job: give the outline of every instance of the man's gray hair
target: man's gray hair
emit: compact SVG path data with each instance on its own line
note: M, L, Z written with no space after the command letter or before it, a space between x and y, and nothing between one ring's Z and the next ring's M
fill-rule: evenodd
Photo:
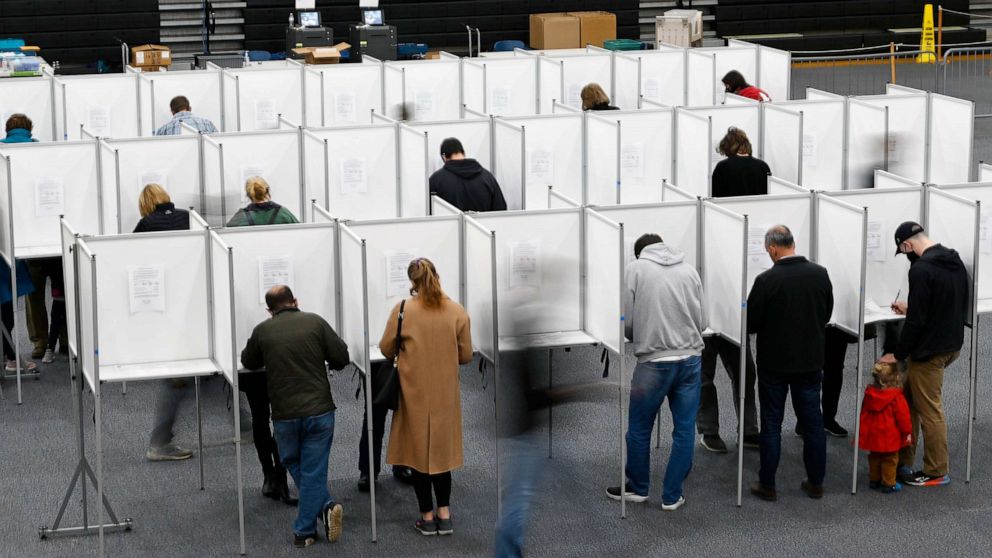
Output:
M795 242L791 231L786 225L775 225L766 232L764 241L765 247L776 246L784 248L790 248L794 246Z

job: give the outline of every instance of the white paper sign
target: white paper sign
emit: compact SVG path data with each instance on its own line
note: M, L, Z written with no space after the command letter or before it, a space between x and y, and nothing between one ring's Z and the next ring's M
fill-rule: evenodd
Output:
M163 170L146 170L139 172L138 180L138 189L139 191L149 184L157 184L168 191L167 178L167 173Z
M582 105L581 92L584 86L581 84L572 83L567 85L566 94L566 105L581 109Z
M111 124L112 124L110 107L105 106L93 107L89 108L86 128L92 134L99 137L106 137L110 135L111 131Z
M36 217L60 216L64 214L64 185L61 178L53 177L42 177L35 180L35 213Z
M888 163L894 163L899 162L899 142L896 136L890 136L888 140L887 149L888 159Z
M411 284L408 275L408 268L411 261L417 258L418 250L412 249L385 251L384 254L385 258L387 291L386 298L400 297L408 295Z
M803 135L803 143L802 150L803 164L808 167L816 167L818 163L818 149L817 138L815 134L810 132L805 132Z
M528 176L527 178L528 182L534 182L544 184L552 184L554 179L554 154L551 150L543 149L536 149L528 151Z
M992 254L992 216L987 214L983 214L980 219L980 253L985 254Z
M255 101L255 129L263 130L264 129L278 129L279 125L279 119L276 107L275 101L271 99L260 99Z
M335 94L334 99L334 121L340 123L353 123L357 121L357 105L356 96L353 92L347 91L343 91Z
M492 90L488 110L489 114L502 115L510 113L512 104L512 91L509 87L501 86L495 86Z
M165 304L164 266L160 265L148 265L144 266L127 266L130 301L130 314L145 312L165 312Z
M366 159L345 159L340 161L340 186L342 194L350 194L363 193L367 192L367 163Z
M866 255L868 261L883 262L887 260L886 253L886 245L884 241L885 225L885 221L875 221L869 220L867 224L866 247Z
M621 178L642 178L644 175L644 144L640 142L633 142L631 143L624 143L621 148Z
M760 225L750 224L748 231L748 266L752 269L759 269L763 270L771 268L773 263L765 248L764 242L766 233L770 226L766 225Z
M260 303L264 305L266 292L273 287L279 285L287 285L291 290L294 286L294 262L292 256L269 256L269 257L258 257L259 291Z
M539 287L541 283L541 246L539 242L531 241L523 241L510 243L510 272L509 289L524 287Z
M433 99L433 93L428 90L421 90L414 93L414 120L419 121L432 120L434 115Z
M648 99L657 100L661 98L661 85L659 79L649 78L644 81L642 87L642 93L643 97Z

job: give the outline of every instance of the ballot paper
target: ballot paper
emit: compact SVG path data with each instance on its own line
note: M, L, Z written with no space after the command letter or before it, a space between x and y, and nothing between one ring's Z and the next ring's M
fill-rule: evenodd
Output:
M527 179L529 183L549 184L553 184L554 176L554 154L551 150L545 149L528 150Z
M285 285L294 288L294 262L292 256L269 256L258 258L259 288L259 297L260 303L264 305L266 292L271 288L277 285Z
M160 265L147 265L143 266L127 266L130 301L130 314L146 312L165 312L165 298L164 267Z
M650 78L645 80L642 85L642 94L645 99L658 100L661 98L661 84L658 79Z
M883 306L880 305L871 298L866 298L865 303L865 322L869 323L881 321L888 321L898 319L899 315L895 314L889 305Z
M418 249L412 249L392 250L384 252L385 259L387 287L386 298L402 297L408 295L411 284L408 275L408 268L411 261L417 258Z
M992 254L992 215L982 214L980 220L980 237L979 241L981 254Z
M421 121L432 120L434 117L434 100L433 93L429 90L420 90L415 92L414 97L414 121Z
M261 130L270 129L279 129L279 118L275 101L271 99L260 99L255 101L255 110L254 114L255 118L255 129Z
M89 107L88 112L86 128L88 132L98 137L110 137L112 124L111 111L110 106L100 106L98 107Z
M866 257L868 261L883 262L888 259L887 245L884 240L886 227L884 221L869 220L867 224L867 233L865 241L866 245Z
M584 86L582 83L569 83L566 89L566 101L564 104L578 109L582 108L581 92Z
M773 263L766 250L764 244L765 235L770 226L759 224L750 224L748 230L748 238L747 249L748 265L749 269L754 269L763 270L771 268Z
M57 177L42 177L35 180L35 213L36 217L60 216L64 214L64 185L62 179Z
M541 281L541 244L536 241L521 241L510 243L510 272L509 289L525 287L540 287Z
M510 87L496 85L492 90L490 97L488 110L489 114L500 115L505 115L511 113L512 99L512 91Z
M340 91L334 95L334 121L337 123L353 123L357 122L357 101L355 93L350 91Z
M642 178L644 175L644 144L640 142L633 142L631 143L624 143L621 148L621 178Z
M363 158L356 158L354 159L345 159L340 161L340 188L342 194L351 194L364 193L368 191L367 164L367 160Z
M805 167L816 167L818 163L818 151L817 136L811 132L804 132L803 136L802 157L802 162Z
M139 192L146 186L150 184L157 184L168 191L167 178L167 174L165 170L158 169L156 170L148 170L140 171L138 175L138 188Z

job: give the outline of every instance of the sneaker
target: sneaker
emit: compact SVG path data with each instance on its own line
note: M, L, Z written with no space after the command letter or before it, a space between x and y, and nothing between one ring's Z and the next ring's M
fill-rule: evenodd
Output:
M433 536L438 534L437 522L434 520L425 520L421 518L415 522L415 529L425 536Z
M753 434L751 435L745 435L743 439L743 447L750 449L760 449L760 436L757 434Z
M873 490L880 490L882 487L881 481L870 481L869 484L869 488Z
M711 435L703 434L700 439L700 445L708 451L716 453L724 454L728 452L727 446L719 435Z
M311 534L309 535L294 535L294 548L305 548L312 545L316 542L316 534Z
M150 461L176 461L189 459L193 454L193 452L171 443L167 445L159 447L149 447L146 453L146 458Z
M775 488L771 487L767 487L758 482L752 482L750 488L750 492L763 500L772 502L777 500L777 494Z
M900 483L906 484L910 481L923 474L922 471L914 472L910 467L902 465L898 467L897 472L897 478Z
M897 481L895 485L889 486L881 486L881 492L884 494L889 494L901 491L902 489L902 484Z
M342 533L342 528L343 508L341 504L336 504L325 509L321 514L321 518L324 523L326 532L326 537L329 542L334 543L338 541Z
M662 509L665 511L674 511L678 509L685 504L685 500L684 496L680 496L680 498L675 502L671 504L662 504Z
M444 536L453 534L453 527L451 518L445 519L438 517L435 520L438 535Z
M36 363L30 360L22 360L21 367L22 371L28 372L32 372L36 371L37 367ZM16 360L5 360L5 372L16 372L17 368Z
M825 423L824 428L825 431L828 435L840 438L846 438L849 434L847 430L839 425L836 421L830 421L829 423Z
M647 501L649 497L646 495L642 496L635 493L631 488L629 482L624 486L623 499L627 501L627 502L640 503ZM616 486L617 487L609 487L606 491L608 497L613 500L620 501L622 497L620 487Z
M49 364L54 362L54 351L50 349L47 349L42 358L42 363Z
M808 497L812 499L822 499L824 492L822 484L820 485L815 485L809 482L804 480L801 484L801 488Z
M907 481L907 484L914 486L923 487L940 486L949 484L950 480L949 475L937 476L933 476L921 473L911 480Z

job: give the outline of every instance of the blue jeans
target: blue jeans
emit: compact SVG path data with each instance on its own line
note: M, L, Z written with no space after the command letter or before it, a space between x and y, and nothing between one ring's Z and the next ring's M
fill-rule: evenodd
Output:
M335 504L328 490L328 460L333 438L335 415L333 411L320 415L288 420L273 420L273 426L281 461L292 477L299 491L298 514L293 526L294 535L313 535L316 531L315 523L321 512Z
M495 558L519 558L523 556L522 551L528 520L531 510L534 496L542 482L546 468L547 459L542 447L528 432L512 437L504 438L502 442L504 455L503 462L507 464L503 474L501 490L502 502L502 514L496 527L494 554Z
M798 421L802 426L804 444L803 457L808 481L814 485L822 485L825 475L826 441L820 404L821 371L784 375L758 375L761 429L760 434L760 463L759 478L762 486L775 488L775 477L781 455L781 432L786 398L791 389L792 404Z
M650 483L650 456L651 434L655 419L664 400L668 396L673 421L672 446L664 480L663 504L676 503L682 495L682 484L692 467L693 462L695 422L700 402L701 378L701 357L693 356L679 361L638 363L634 370L631 386L628 431L626 436L627 452L626 474L633 492L642 496L648 496Z

